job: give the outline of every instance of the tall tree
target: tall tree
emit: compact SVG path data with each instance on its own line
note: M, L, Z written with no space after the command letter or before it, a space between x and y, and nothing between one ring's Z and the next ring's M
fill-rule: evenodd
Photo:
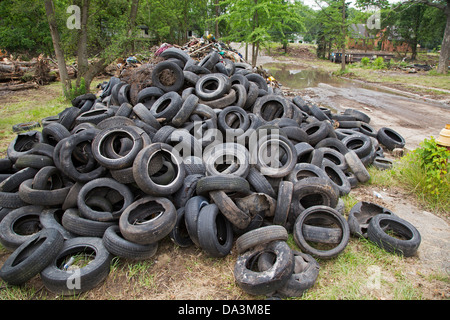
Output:
M322 30L319 34L323 43L321 50L324 50L327 44L330 48L333 42L341 52L342 58L341 65L341 71L344 71L346 67L346 61L345 57L346 53L346 43L347 31L351 21L348 17L348 4L343 0L315 0L316 4L321 8L320 14L318 16L320 20Z
M225 20L229 25L228 34L223 39L227 40L244 42L252 44L252 65L256 67L260 47L270 41L274 40L273 34L279 34L277 42L286 38L285 32L290 28L289 24L297 23L301 25L300 17L296 15L291 3L281 0L225 0L220 3L227 6L227 11L219 17L219 21Z
M52 0L45 0L45 8L53 44L55 53L57 60L58 68L61 82L63 86L63 91L65 95L69 94L69 93L72 88L71 82L68 74L65 60L65 56L63 51L61 47L61 42L57 25L55 14L55 10L54 5Z

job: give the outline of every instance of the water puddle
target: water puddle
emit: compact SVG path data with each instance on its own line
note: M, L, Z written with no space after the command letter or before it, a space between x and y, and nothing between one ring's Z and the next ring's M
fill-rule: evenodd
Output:
M283 87L295 90L299 90L318 87L321 84L326 84L337 88L364 89L373 91L393 94L401 96L408 97L408 95L385 88L379 87L361 82L356 80L347 79L340 77L333 76L331 72L328 72L315 67L302 68L301 66L285 63L269 63L264 65L264 68L270 72L270 73Z
M276 80L286 87L293 89L303 89L318 86L320 82L336 86L345 86L348 81L334 76L330 73L317 68L302 68L298 66L284 63L270 63L263 66L268 70Z

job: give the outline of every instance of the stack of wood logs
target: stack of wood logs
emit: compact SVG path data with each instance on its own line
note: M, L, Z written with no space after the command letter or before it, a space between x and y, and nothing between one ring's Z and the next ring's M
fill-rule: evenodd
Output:
M40 56L29 61L16 60L5 57L0 60L0 91L13 91L36 88L40 85L43 85L59 79L59 71L56 64L53 60ZM68 66L69 77L76 77L76 70L74 67Z

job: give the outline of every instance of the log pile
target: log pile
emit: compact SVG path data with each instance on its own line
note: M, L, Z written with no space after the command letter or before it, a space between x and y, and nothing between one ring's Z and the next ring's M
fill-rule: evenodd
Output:
M11 57L4 57L0 61L0 91L15 91L36 88L40 85L44 85L59 79L59 71L56 62L49 58L45 58L42 54L40 56L29 61L23 61L15 59ZM69 77L76 77L76 70L73 66L68 66Z

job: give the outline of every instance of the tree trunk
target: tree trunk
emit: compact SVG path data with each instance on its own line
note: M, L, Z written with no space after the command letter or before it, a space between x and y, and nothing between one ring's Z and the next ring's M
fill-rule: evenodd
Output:
M139 0L133 0L131 6L130 12L130 16L128 28L128 35L130 39L130 47L132 54L135 50L135 43L133 39L132 38L133 32L135 27L136 19L138 11L139 4Z
M90 0L82 0L78 3L81 4L81 28L79 32L79 36L77 46L77 57L78 71L76 85L78 87L80 87L81 79L84 78L89 69L89 65L87 49L87 28L88 16L89 12ZM86 83L87 92L89 92L89 87Z
M345 58L346 52L346 43L345 45L346 40L346 36L345 19L345 0L343 0L342 3L342 38L343 36L342 43L342 56L341 67L341 71L344 72L346 67L346 56Z
M45 0L45 8L48 21L52 38L53 46L55 51L61 82L63 86L63 91L65 95L72 89L71 82L68 75L67 68L63 51L60 44L60 39L59 35L55 16L54 5L52 0Z
M219 0L215 0L215 15L217 19L220 15L220 11ZM217 40L220 36L219 31L218 21L216 18L215 23L215 37Z
M441 51L439 59L438 69L438 73L445 74L447 75L450 56L450 1L447 1L447 5L445 9L446 17L447 19L446 26L442 43L441 47Z

